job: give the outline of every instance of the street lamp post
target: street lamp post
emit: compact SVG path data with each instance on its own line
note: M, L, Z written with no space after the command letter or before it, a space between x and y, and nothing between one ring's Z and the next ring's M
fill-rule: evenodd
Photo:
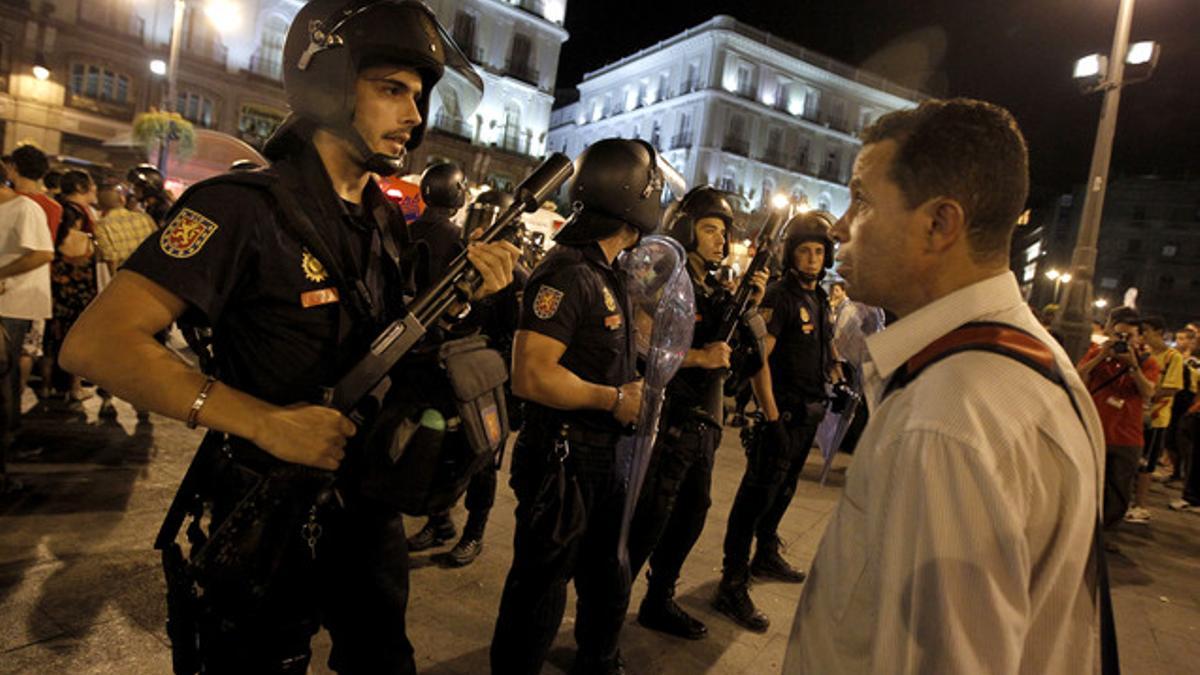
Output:
M1055 326L1064 338L1065 347L1073 359L1081 358L1090 340L1090 314L1093 303L1093 285L1099 230L1115 131L1135 0L1120 0L1107 75L1103 84L1104 96L1093 153L1080 225L1072 260L1072 279L1067 283L1066 298L1063 309L1058 313Z
M177 73L183 23L186 9L186 0L174 0L174 10L167 68L168 88L166 106L163 108L169 112L178 112L177 107Z

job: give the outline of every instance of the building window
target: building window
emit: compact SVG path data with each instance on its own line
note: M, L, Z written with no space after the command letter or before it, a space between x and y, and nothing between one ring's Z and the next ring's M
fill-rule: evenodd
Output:
M122 34L133 35L141 39L144 31L144 21L134 12L133 0L79 0L79 18L83 21L94 25L117 30Z
M699 86L698 76L699 68L699 64L695 62L688 64L686 77L679 93L686 94L696 90Z
M462 51L472 60L479 61L481 55L476 53L475 37L476 29L476 17L469 13L461 11L456 13L453 28L453 39Z
M206 15L189 6L185 10L182 32L183 38L182 48L190 53L216 62L225 65L227 51L221 41L219 34Z
M1040 255L1042 246L1040 241L1033 244L1026 249L1025 254L1026 262L1030 262L1036 259Z
M212 128L215 123L215 106L212 99L197 93L185 92L179 92L177 99L177 110L182 117L204 128Z
M250 104L241 105L239 117L238 132L240 139L257 148L261 148L270 136L284 119L286 113L272 108Z
M724 171L717 187L721 190L732 193L737 192L735 173L732 168L727 167Z
M280 16L272 16L264 23L259 47L251 59L251 72L276 80L282 79L282 69L283 49L288 27L288 22Z
M664 72L659 76L658 87L656 98L658 100L663 100L670 97L669 88L669 73ZM650 101L652 104L654 101Z
M742 96L749 97L753 97L752 86L752 71L750 65L746 64L740 64L737 66L736 79L736 93Z
M1036 275L1037 265L1036 263L1030 263L1024 267L1022 282L1029 282L1033 280Z
M506 74L529 84L538 85L538 74L533 65L532 58L532 43L529 37L520 33L514 33L511 43L506 68Z
M105 67L94 64L82 64L76 63L71 66L70 88L73 95L121 104L130 103L131 89L129 76L115 72Z
M649 141L651 145L660 150L661 136L661 125L660 121L656 120L653 122L651 135Z
M1118 279L1111 277L1103 277L1100 282L1100 287L1106 289L1116 289L1118 286Z

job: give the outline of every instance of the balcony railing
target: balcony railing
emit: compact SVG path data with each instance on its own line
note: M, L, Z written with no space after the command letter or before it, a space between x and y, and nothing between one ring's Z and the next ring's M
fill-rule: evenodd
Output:
M528 136L516 130L508 130L506 129L497 140L495 145L504 150L518 154L527 155L529 148L529 143Z
M448 134L460 137L469 140L473 138L473 131L471 125L462 119L440 110L434 117L433 124L435 128Z
M749 156L749 140L744 138L739 138L735 136L728 136L723 141L720 148L725 151L744 156Z
M690 148L693 144L693 135L691 131L678 133L672 137L669 147L671 150L683 148Z
M274 80L278 81L282 80L282 61L278 59L264 59L260 54L255 54L251 56L249 64L249 70L253 73Z
M792 161L787 156L782 147L768 147L761 155L758 159L763 162L780 168L791 169Z
M504 74L518 80L534 86L539 86L539 73L529 62L518 62L510 60L505 64Z
M818 177L823 180L841 184L847 184L847 181L843 180L838 170L832 167L826 166L819 172Z
M134 111L134 104L132 100L125 103L120 103L92 98L72 93L67 91L65 104L69 107L94 113L107 117L127 120L132 119Z

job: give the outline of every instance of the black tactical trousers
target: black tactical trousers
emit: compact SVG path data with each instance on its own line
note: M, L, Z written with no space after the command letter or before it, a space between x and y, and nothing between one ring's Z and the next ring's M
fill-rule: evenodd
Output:
M668 591L677 582L683 563L701 534L711 502L710 494L714 456L721 437L721 429L710 423L694 419L679 425L664 424L657 440L632 524L628 543L631 572L631 578L635 578L649 557L651 582L657 591Z
M490 511L494 504L497 486L497 470L494 462L488 462L470 478L465 495L464 505L468 513L467 523L464 527L464 536L468 535L475 538L481 537L486 526ZM446 523L451 522L450 509L442 512L430 514L430 521L434 523L442 522Z
M316 559L298 524L282 550L278 570L270 576L271 587L261 604L249 608L245 593L215 583L204 587L198 641L205 673L238 673L304 675L311 657L310 640L323 624L329 631L333 642L328 667L341 674L384 674L405 675L416 672L411 644L406 637L405 616L408 594L408 553L401 515L394 509L347 496L347 507L330 508L320 517L321 535L316 541Z
M760 546L776 544L778 526L795 493L800 475L810 451L818 427L825 414L824 402L811 402L804 406L784 414L789 440L787 449L777 448L768 443L761 445L757 452L767 452L769 457L758 457L748 453L747 467L740 484L729 516L724 544L724 567L727 572L740 570L748 567L752 539L757 538Z
M562 464L555 458L553 443L526 443L522 432L514 449L511 481L517 500L513 561L504 587L490 654L492 672L497 675L532 675L539 673L563 618L567 582L573 579L577 595L575 636L579 651L577 659L602 660L615 656L629 592L628 571L618 562L617 549L627 484L628 458L618 458L619 451L612 447L590 447L573 444Z

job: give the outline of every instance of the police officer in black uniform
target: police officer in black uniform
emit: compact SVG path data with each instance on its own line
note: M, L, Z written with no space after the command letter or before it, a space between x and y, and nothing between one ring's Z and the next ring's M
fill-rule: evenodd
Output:
M396 509L366 494L356 426L336 410L312 404L362 356L380 329L401 313L408 274L399 262L408 245L401 215L386 199L370 175L396 173L423 135L430 91L448 67L480 80L424 3L371 0L315 0L299 10L284 46L285 86L293 113L265 147L272 166L260 173L232 173L195 186L179 199L160 234L147 240L75 325L61 354L62 364L142 407L211 429L176 500L197 516L187 529L191 560L181 595L168 603L176 672L249 673L306 673L312 637L323 624L333 637L329 666L340 673L414 673L413 649L405 634L408 562L401 516ZM212 329L213 368L206 376L182 363L153 339L174 320ZM469 256L484 280L480 296L507 286L518 251L506 243L473 248ZM206 557L227 523L241 523L239 533L251 544ZM333 489L309 499L303 488L313 476L331 475L304 469L338 470ZM175 532L165 528L164 560L175 547ZM233 517L245 506L255 507L241 522Z
M788 223L783 250L783 277L768 287L761 309L769 334L764 343L769 362L751 381L766 422L759 441L749 448L747 467L730 512L724 544L723 574L713 605L745 628L764 633L770 624L766 616L756 609L748 593L750 575L798 584L806 577L782 558L777 530L795 492L800 475L825 411L828 383L836 371L827 296L818 283L833 262L833 242L829 234L834 218L824 211L810 211L796 216ZM750 561L751 540L758 538L754 559Z
M618 639L627 600L629 577L617 554L632 448L630 429L640 407L642 386L635 369L634 329L625 278L614 266L618 254L658 227L663 179L653 147L641 140L606 139L594 143L579 156L568 192L574 212L555 238L557 243L531 275L523 300L523 310L513 352L513 391L526 401L526 422L514 450L510 481L518 499L512 567L507 577L491 649L492 672L507 675L538 674L562 619L568 582L573 578L578 593L574 673L622 673Z
M677 373L668 386L656 444L630 532L628 553L634 578L649 557L650 567L648 588L637 615L640 625L691 640L706 636L706 626L679 607L672 599L682 566L701 533L709 506L714 454L720 442L722 409L709 410L712 387L722 387L717 371L730 366L731 346L717 336L722 310L732 297L718 277L720 263L728 254L728 238L735 214L724 193L708 185L692 189L664 218L664 230L684 246L696 305L696 321L692 346ZM765 270L757 280L760 295L766 276Z
M144 163L131 168L127 173L126 180L132 187L135 200L140 204L142 208L160 227L164 224L164 220L173 203L171 198L165 187L164 177L159 169L152 164Z
M425 207L423 214L409 225L409 233L415 244L424 248L420 267L425 267L430 278L440 276L449 264L469 243L469 235L451 220L466 203L469 194L465 176L460 168L450 162L430 165L423 173L420 182L420 191ZM468 517L461 539L451 550L437 559L451 567L460 567L472 563L482 551L482 541L490 510L494 503L497 483L495 463L488 462L470 478L465 499ZM418 552L439 546L455 537L458 533L448 510L431 514L425 525L408 540L409 551ZM475 330L481 328L495 343L491 318L500 310L515 319L517 309L510 300L512 292L507 288L473 309L468 328ZM507 331L510 343L513 327ZM448 442L463 442L461 438Z

